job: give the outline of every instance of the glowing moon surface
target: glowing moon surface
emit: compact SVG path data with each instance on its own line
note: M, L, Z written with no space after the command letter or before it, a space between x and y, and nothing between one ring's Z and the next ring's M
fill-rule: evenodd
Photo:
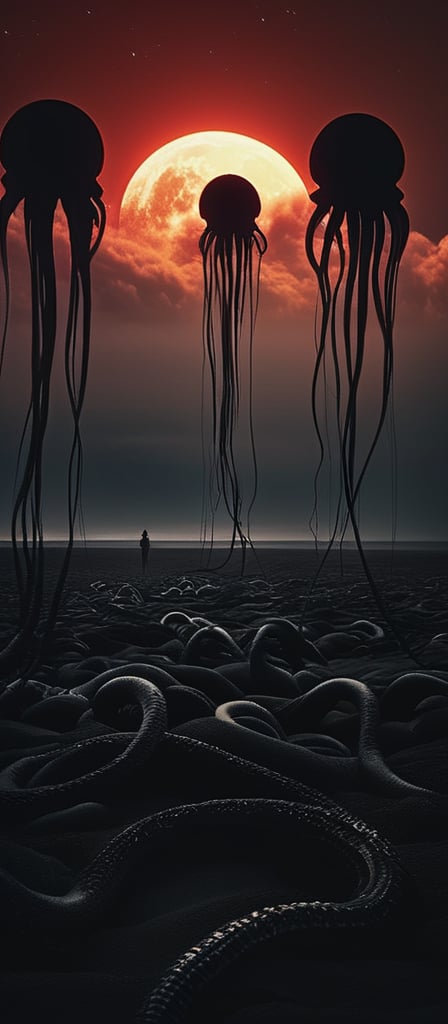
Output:
M308 194L301 178L292 165L271 147L247 136L225 131L204 131L183 136L161 147L143 162L130 180L123 197L120 214L120 229L135 236L151 239L155 243L177 238L193 230L195 241L205 226L200 217L198 206L201 193L207 182L218 175L231 173L240 175L248 179L259 192L262 208L258 223L265 232L275 215L275 208L280 202L301 200L309 204Z

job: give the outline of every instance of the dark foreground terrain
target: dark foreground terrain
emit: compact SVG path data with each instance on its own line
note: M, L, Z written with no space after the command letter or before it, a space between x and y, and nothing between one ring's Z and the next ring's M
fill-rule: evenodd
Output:
M12 1024L44 1019L49 1024L216 1021L225 1024L289 1024L315 1021L436 1024L448 1013L445 955L448 937L448 553L408 551L368 553L387 618L377 608L355 553L332 554L312 588L316 565L313 551L261 550L240 579L238 558L223 570L206 573L195 550L152 549L149 576L141 576L138 553L127 549L75 550L57 629L41 658L26 672L5 676L0 690L0 895L5 952L2 961L2 1021ZM17 616L15 583L9 551L0 551L1 646L12 636ZM48 591L56 578L61 551L51 550L47 558Z

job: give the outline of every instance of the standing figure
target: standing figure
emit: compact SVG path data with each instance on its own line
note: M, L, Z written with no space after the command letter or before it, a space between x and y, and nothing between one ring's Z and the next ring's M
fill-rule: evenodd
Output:
M10 218L22 201L31 281L31 393L19 447L16 476L17 482L12 512L11 535L20 604L20 627L16 636L0 658L0 665L35 645L37 629L41 619L44 576L44 532L42 510L42 472L45 436L50 406L50 387L56 340L57 287L53 241L54 221L57 204L61 204L67 223L71 262L67 318L65 330L65 379L74 426L72 445L68 459L68 541L61 570L54 589L43 633L49 635L54 625L72 550L76 515L79 507L82 469L80 418L86 390L90 342L91 316L90 262L100 243L105 228L105 210L97 177L102 168L104 153L102 139L94 123L84 111L69 103L57 100L40 100L22 107L7 122L0 139L0 158L5 169L2 180L5 192L0 201L0 255L6 294L6 310L0 361L1 370L8 333L9 296L10 290L7 248L7 231Z
M329 364L332 368L332 381L335 400L335 423L340 459L340 488L336 518L329 546L333 543L339 524L344 535L349 522L370 585L384 610L365 558L359 528L357 507L361 486L384 424L391 394L393 370L393 334L398 270L409 232L408 216L401 203L403 194L396 185L404 170L404 150L395 132L382 120L367 114L354 113L338 117L327 125L316 138L310 154L310 171L319 188L310 195L316 206L309 223L306 236L306 253L318 280L321 305L321 319L312 389L312 411L320 449L320 460L316 476L315 511L317 515L317 480L325 455L324 437L329 429L327 403ZM382 343L382 389L378 413L364 457L360 459L357 445L358 431L359 394L365 352L369 302L374 309ZM325 392L325 420L321 425L318 408L318 385L322 379ZM347 509L341 514L343 498Z
M199 245L203 261L204 285L203 329L204 353L209 360L211 392L211 438L208 454L205 450L205 428L203 411L204 488L202 536L204 547L208 539L208 517L211 513L210 554L213 546L214 518L222 500L232 523L230 549L224 564L229 560L238 538L242 553L242 574L244 570L247 543L252 546L250 535L250 516L257 490L257 470L252 415L252 360L253 338L258 300L260 262L268 243L255 221L261 210L261 203L257 192L250 182L238 175L228 174L217 177L207 184L200 197L199 210L207 225L200 239ZM238 459L238 440L243 444L238 433L241 396L241 372L244 359L243 371L248 377L246 414L249 422L249 445L253 474L253 482L244 518ZM243 335L246 327L248 338L247 346L243 346ZM257 255L256 266L253 257L254 247Z
M150 542L148 534L146 529L144 529L139 543L141 548L142 568L142 573L145 574L148 572L148 567L150 547Z

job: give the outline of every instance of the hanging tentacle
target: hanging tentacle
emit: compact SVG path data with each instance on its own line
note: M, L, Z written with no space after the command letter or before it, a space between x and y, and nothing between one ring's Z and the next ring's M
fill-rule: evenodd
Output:
M98 186L96 197L96 205L88 198L81 213L76 204L63 198L62 203L67 218L71 247L71 269L70 290L65 342L65 370L66 382L74 423L74 432L68 467L67 496L69 533L66 549L47 620L46 630L49 635L55 625L56 617L69 567L74 541L76 518L80 506L83 460L83 449L80 431L80 418L86 392L90 346L91 322L91 295L90 262L100 243L105 227L105 209L101 199L101 191ZM77 342L80 298L82 296L81 323L81 347L79 373L77 371ZM92 245L93 226L97 226L97 237Z
M317 547L318 533L318 484L325 456L325 447L318 412L318 388L322 369L325 365L326 342L329 325L331 325L332 349L336 388L337 418L339 436L341 428L341 411L340 404L341 394L339 365L335 330L336 300L343 277L345 264L345 257L340 235L340 227L345 212L336 209L331 212L326 226L320 259L316 257L314 247L315 231L322 223L328 212L328 204L323 200L318 206L309 223L306 235L306 252L311 265L317 276L322 308L319 338L316 351L316 361L312 380L311 397L312 415L319 448L319 458L314 478L314 502L309 524ZM333 295L331 286L329 270L329 261L331 249L335 241L337 242L340 262L338 276ZM333 543L339 516L338 512L334 534L329 543ZM326 408L326 386L324 396ZM341 499L339 495L338 508Z

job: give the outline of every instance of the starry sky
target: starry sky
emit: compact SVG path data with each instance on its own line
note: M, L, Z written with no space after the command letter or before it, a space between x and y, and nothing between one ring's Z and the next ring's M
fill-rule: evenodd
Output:
M330 119L350 111L365 111L386 120L400 136L407 158L401 185L411 223L411 234L400 275L396 324L395 404L398 450L398 539L443 539L447 538L446 427L448 280L448 92L446 85L447 6L440 1L411 6L392 0L361 4L352 0L284 4L274 0L229 0L223 5L183 0L164 4L100 2L88 6L69 0L63 5L25 0L0 13L1 127L20 105L49 96L82 106L98 125L105 143L105 163L100 178L109 219L105 239L92 267L94 293L93 330L88 392L82 422L85 457L83 504L88 537L132 537L146 526L154 537L197 537L200 529L201 467L199 430L202 275L194 237L188 281L197 271L197 285L186 287L186 271L159 265L148 248L134 248L119 235L119 209L124 190L139 165L159 147L188 133L213 129L243 133L269 145L290 161L310 191L314 188L307 161L315 136ZM292 223L286 215L273 225L263 266L255 347L254 406L261 486L253 519L255 536L309 538L313 475L318 455L312 428L309 395L314 355L313 331L316 289L303 252L303 217ZM27 395L26 367L29 361L29 282L23 250L23 226L18 215L11 226L10 250L13 305L4 377L0 387L0 472L4 483L0 511L0 537L8 537L12 481ZM47 441L44 517L49 537L65 535L63 466L70 432L59 357L55 362L52 413ZM386 437L372 465L362 499L362 527L365 537L388 538L391 529L390 460ZM67 271L62 227L59 232L60 318L63 323ZM366 410L374 399L375 366L367 364ZM272 268L281 251L289 281L277 278Z

